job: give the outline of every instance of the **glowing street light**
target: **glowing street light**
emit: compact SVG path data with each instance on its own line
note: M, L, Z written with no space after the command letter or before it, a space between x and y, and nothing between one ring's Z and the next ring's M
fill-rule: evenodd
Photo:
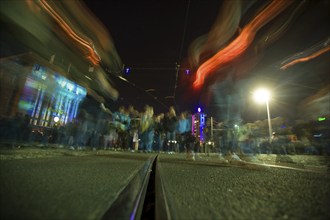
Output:
M269 140L271 143L272 133L272 128L270 116L269 103L270 97L270 92L268 90L264 89L258 89L253 93L254 95L255 100L260 103L260 102L263 103L265 102L266 104L268 120L269 132Z
M59 121L59 117L57 116L55 116L53 120L54 120L55 124L56 123Z

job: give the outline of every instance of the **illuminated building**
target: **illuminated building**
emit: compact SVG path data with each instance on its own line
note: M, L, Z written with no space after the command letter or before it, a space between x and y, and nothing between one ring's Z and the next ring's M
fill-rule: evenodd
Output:
M201 109L199 108L198 107L198 112L192 115L192 133L194 136L200 140L200 142L204 142L204 131L206 124L206 114L202 113Z
M86 89L71 81L64 77L60 69L58 69L34 54L29 53L18 56L6 58L2 58L0 63L1 71L0 80L1 78L1 85L0 90L1 94L0 101L0 114L4 116L12 116L18 113L29 115L31 119L30 123L33 125L46 127L51 126L55 123L54 118L59 118L57 123L64 124L73 120L77 115L79 109L79 105L87 94Z

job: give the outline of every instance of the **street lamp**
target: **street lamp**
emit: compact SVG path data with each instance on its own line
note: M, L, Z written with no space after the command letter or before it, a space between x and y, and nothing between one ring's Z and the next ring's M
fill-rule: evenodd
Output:
M57 116L55 116L53 120L54 120L55 124L56 123L59 121L59 117Z
M268 90L264 89L258 89L253 93L254 95L255 100L258 102L265 102L266 104L268 120L269 132L269 142L271 142L272 134L272 128L270 116L269 104L270 96L270 92Z

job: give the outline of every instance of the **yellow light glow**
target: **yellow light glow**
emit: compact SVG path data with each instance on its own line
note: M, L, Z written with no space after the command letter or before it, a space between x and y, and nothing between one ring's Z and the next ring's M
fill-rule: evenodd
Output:
M254 94L254 99L258 102L266 102L270 100L270 92L268 90L264 89L260 89L256 90L253 94Z

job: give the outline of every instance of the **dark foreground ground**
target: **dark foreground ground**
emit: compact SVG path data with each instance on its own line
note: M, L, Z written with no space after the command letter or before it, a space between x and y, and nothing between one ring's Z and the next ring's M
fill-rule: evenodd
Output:
M149 179L155 185L154 194L156 202L160 200L164 209L159 211L156 207L155 215L161 211L160 219L265 219L330 219L330 213L327 208L330 203L330 180L329 165L330 161L328 156L303 155L280 156L276 155L257 155L257 159L250 162L235 162L223 163L217 154L197 154L195 161L186 160L185 154L149 154L133 152L119 152L104 150L95 151L89 150L81 151L58 148L51 148L27 147L23 148L0 148L0 183L1 219L112 219L111 214L104 218L104 214L121 195L123 190L132 180L150 157L156 158L156 166L149 172L156 173L156 180ZM147 215L141 219L154 219L154 215Z
M55 146L51 147L42 147L32 146L16 148L4 147L0 145L0 160L24 159L31 158L43 158L63 156L76 156L99 155L116 154L121 153L133 156L134 155L145 154L143 153L124 151L98 150L94 151L89 149L85 150L72 150L65 148L59 148ZM283 166L297 168L314 170L319 171L329 171L330 165L330 156L314 155L287 155L265 154L259 154L254 157L252 161L250 157L241 157L242 160L248 162L273 166ZM198 153L195 157L195 162L198 163L203 162L220 163L224 162L219 160L219 155L216 153L207 154L203 153ZM186 156L183 152L178 154L173 154L169 155L168 154L169 158L174 158L182 160L186 160ZM159 155L166 155L164 152Z

